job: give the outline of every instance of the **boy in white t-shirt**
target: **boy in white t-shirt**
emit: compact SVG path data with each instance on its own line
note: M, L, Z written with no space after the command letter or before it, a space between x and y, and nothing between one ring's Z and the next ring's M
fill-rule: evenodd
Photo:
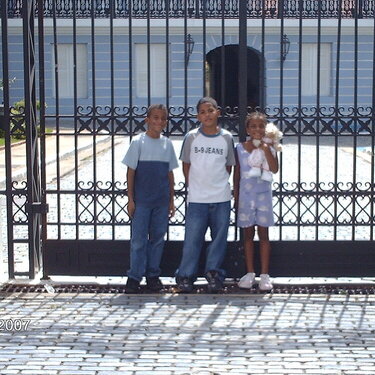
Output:
M188 206L186 214L185 235L182 260L176 274L177 285L181 292L190 293L193 289L193 284L197 275L200 256L208 226L211 231L211 241L206 252L205 275L208 282L208 292L217 292L222 289L225 273L221 266L225 256L227 244L227 236L229 225L231 193L229 178L232 167L235 163L234 145L232 135L227 131L218 127L218 118L220 114L217 103L213 98L204 97L197 103L198 119L202 125L198 128L191 130L185 137L181 152L180 159L183 163L183 171L188 189Z

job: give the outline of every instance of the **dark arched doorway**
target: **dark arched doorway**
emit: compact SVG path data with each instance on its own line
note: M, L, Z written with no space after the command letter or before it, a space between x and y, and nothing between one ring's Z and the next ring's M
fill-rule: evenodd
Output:
M229 107L233 108L238 106L238 82L239 60L239 45L227 45L215 49L209 52L206 57L206 94L216 99L218 103L222 108ZM254 108L257 106L263 107L263 75L261 71L263 64L261 64L260 54L252 48L247 48L247 104Z

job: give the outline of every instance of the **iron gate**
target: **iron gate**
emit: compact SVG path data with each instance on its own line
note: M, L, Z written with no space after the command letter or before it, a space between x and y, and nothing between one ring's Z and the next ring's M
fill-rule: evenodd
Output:
M173 139L178 149L184 134L196 125L194 105L202 95L215 96L222 109L221 125L233 133L236 141L245 139L243 124L247 113L255 108L265 111L284 133L284 149L280 156L280 171L274 182L274 208L277 225L270 231L273 251L272 276L373 276L375 260L373 245L374 229L374 49L374 1L288 1L223 0L207 1L152 0L41 1L29 2L9 0L1 3L3 98L4 112L1 123L5 136L6 181L0 193L6 197L8 270L10 277L26 276L33 278L41 269L44 275L125 275L129 252L130 222L126 212L125 170L120 162L133 135L143 131L146 108L150 103L163 102L169 109L169 123L165 134ZM185 206L185 189L181 178L176 187L176 216L171 220L163 263L163 275L173 275L181 255ZM238 229L232 212L226 266L229 277L241 276L244 267ZM17 134L25 137L26 175L18 176L15 172L15 152L10 138ZM23 98L24 105L13 104ZM26 267L18 258L27 259Z

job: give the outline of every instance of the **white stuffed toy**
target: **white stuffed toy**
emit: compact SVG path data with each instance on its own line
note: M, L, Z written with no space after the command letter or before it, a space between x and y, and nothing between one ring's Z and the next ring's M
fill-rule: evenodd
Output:
M272 182L273 178L273 173L269 170L269 166L263 150L259 148L261 141L256 139L251 140L256 148L249 157L249 164L251 167L249 174L250 177L259 177L265 181ZM273 123L267 123L265 130L265 135L262 140L266 143L272 147L271 151L282 151L282 145L280 144L283 134Z

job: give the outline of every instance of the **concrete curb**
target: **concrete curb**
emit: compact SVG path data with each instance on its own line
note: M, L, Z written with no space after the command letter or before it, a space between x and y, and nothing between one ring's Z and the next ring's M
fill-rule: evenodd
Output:
M76 150L69 149L62 153L59 159L61 161L65 161L70 158L73 159L76 152L77 152L79 156L78 160L79 164L86 159L92 155L91 149L93 148L91 143L82 146ZM110 147L109 142L111 139L110 135L101 139L96 142L97 147L97 153L100 153L106 150ZM12 176L13 181L25 179L27 175L26 166L19 171L14 173ZM49 166L56 162L56 155L54 154L46 160L45 166ZM60 171L60 176L64 176L74 170L74 164L69 168L65 167L63 171ZM6 179L7 178L3 178L0 182L0 189L5 189ZM26 142L19 142L11 146L13 147L21 146ZM47 183L54 179L47 176Z

